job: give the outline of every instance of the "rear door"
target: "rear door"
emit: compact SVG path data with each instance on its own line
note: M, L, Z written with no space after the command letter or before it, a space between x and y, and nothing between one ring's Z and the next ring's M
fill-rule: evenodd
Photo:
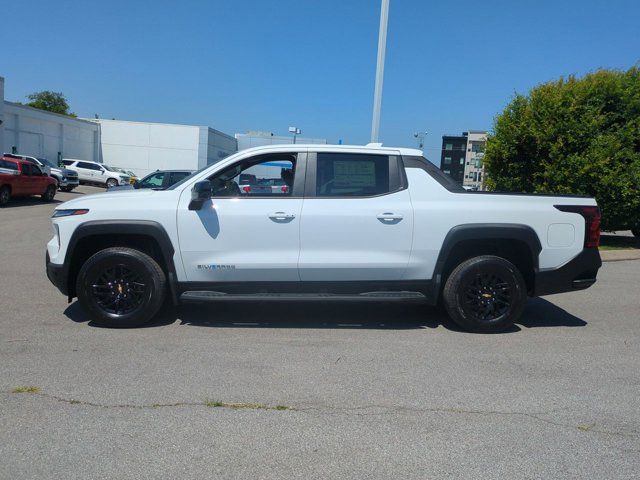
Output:
M413 211L399 155L336 153L320 152L309 155L305 193L300 230L300 246L299 273L302 281L389 281L402 280L410 257L413 228Z

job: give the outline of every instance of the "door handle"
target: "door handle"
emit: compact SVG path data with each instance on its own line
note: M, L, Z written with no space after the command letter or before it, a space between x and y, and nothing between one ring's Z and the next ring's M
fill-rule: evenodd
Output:
M279 221L293 219L295 218L295 214L290 214L283 212L274 212L269 215L269 217L273 220L281 220Z
M395 214L390 212L387 212L377 215L377 219L381 221L386 223L397 222L401 221L403 219L403 215L401 214Z

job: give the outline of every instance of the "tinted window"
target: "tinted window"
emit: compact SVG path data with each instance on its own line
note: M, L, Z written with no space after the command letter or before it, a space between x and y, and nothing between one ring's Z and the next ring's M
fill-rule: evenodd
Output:
M0 160L0 168L3 168L13 170L18 170L18 167L16 163L4 160Z
M101 167L99 165L90 163L88 162L77 162L77 167L85 169L100 171L101 171Z
M172 184L176 183L181 180L190 175L190 173L188 172L172 172L170 175L169 185L174 185Z
M25 175L29 176L33 175L33 171L32 169L33 165L30 163L23 163L22 166L22 174Z
M465 192L461 185L459 184L424 157L414 156L407 156L403 157L404 168L419 168L425 171L430 175L441 185L449 191L458 192Z
M63 160L63 164L67 166L69 166L73 164L74 162L70 160Z
M277 154L265 157L248 159L230 167L210 178L214 197L249 197L290 196L292 192L296 160L294 155L286 154Z
M389 171L389 156L360 154L324 153L317 153L316 196L331 197L356 196L371 196L384 194L390 192Z

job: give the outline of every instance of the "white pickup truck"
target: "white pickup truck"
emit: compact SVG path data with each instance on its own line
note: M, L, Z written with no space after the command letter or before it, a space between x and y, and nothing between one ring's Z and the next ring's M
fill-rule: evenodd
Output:
M467 330L482 332L502 330L518 320L529 297L587 288L594 283L601 264L598 248L600 215L595 199L583 197L466 192L427 160L419 150L365 146L283 145L247 149L203 169L165 190L134 190L79 197L56 207L52 218L55 234L47 246L46 267L48 277L70 300L76 296L87 314L99 324L116 327L137 326L151 321L166 299L173 302L318 300L421 301L434 305L442 301L452 320ZM245 183L284 183L285 189L239 188L241 175Z

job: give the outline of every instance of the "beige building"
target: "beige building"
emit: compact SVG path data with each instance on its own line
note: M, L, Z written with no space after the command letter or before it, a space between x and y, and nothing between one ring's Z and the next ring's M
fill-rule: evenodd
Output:
M465 157L465 164L463 182L463 187L469 188L475 190L484 190L485 179L486 177L483 160L487 137L487 132L470 130L467 135L467 145Z

